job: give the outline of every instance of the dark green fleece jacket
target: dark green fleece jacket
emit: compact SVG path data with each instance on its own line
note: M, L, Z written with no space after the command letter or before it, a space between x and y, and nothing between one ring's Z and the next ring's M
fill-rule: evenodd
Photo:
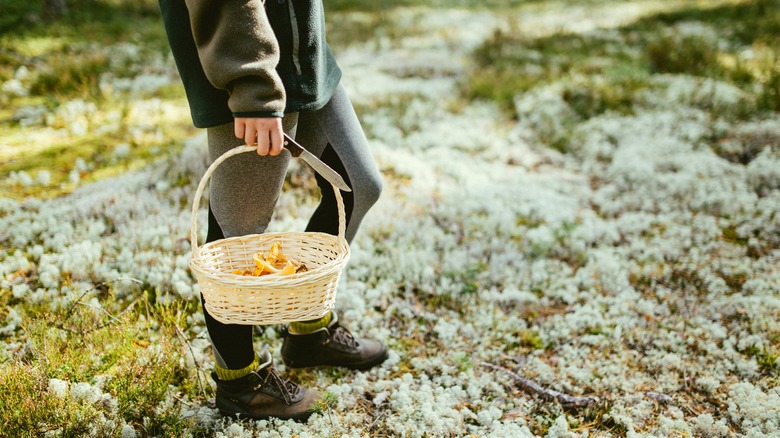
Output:
M235 117L280 117L285 113L319 109L328 102L342 75L325 38L324 10L320 0L159 0L163 19L174 58L185 88L194 124L198 127L210 127L230 122Z

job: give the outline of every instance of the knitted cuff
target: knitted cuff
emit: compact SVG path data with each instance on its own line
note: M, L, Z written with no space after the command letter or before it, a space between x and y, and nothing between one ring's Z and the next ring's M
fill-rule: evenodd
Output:
M307 321L299 322L290 322L289 327L290 332L297 334L308 334L322 328L328 327L331 322L333 318L333 314L334 313L330 312L320 319L316 320Z
M224 381L235 380L243 377L249 374L257 369L261 363L261 359L256 353L254 361L247 366L241 369L235 370L224 368L218 365L215 365L215 372L218 378Z

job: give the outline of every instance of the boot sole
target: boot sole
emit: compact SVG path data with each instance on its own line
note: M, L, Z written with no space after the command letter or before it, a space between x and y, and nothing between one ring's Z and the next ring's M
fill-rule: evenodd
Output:
M349 364L335 363L301 363L301 361L289 360L282 357L282 360L286 367L293 369L306 369L326 367L339 367L359 371L365 371L384 362L388 357L388 353L385 349L383 353L363 362Z
M281 420L293 420L301 422L307 421L314 411L310 409L285 415L252 415L242 409L242 407L228 400L217 400L216 407L222 416L240 420L268 420L272 418L277 418Z
M220 415L237 420L269 420L273 418L277 418L281 420L293 420L299 422L306 422L313 413L313 411L309 411L294 415L290 416L251 416L247 414L227 411L218 409Z

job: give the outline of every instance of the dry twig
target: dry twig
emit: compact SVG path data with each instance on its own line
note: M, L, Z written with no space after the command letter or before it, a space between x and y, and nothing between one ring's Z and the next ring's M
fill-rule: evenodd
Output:
M200 374L204 372L199 364L193 348L191 344L184 334L183 330L179 327L178 322L181 316L180 311L177 317L176 324L174 324L176 331L182 342L189 350L196 368L196 374L200 393L205 396L205 392L201 378Z
M601 401L599 397L587 396L582 397L565 394L555 390L543 387L537 383L516 373L491 363L485 362L481 362L484 367L504 372L509 376L524 390L537 395L541 398L548 401L556 401L566 408L584 408Z
M642 393L647 397L656 401L664 405L672 403L673 399L668 395L662 393L654 392L644 392L646 393Z
M583 408L604 401L611 399L611 397L603 398L592 396L581 397L568 395L555 390L545 388L533 381L509 370L488 362L482 362L483 366L490 369L502 371L508 375L525 391L535 394L548 401L556 401L566 408ZM640 392L633 395L640 395L651 399L663 405L668 405L673 402L673 398L669 395L657 392Z
M102 307L96 306L82 302L82 299L90 292L94 291L99 287L109 284L111 282L103 282L94 285L90 288L85 289L83 292L69 307L61 322L55 323L54 326L55 328L82 336L92 332L97 331L120 321L119 316L125 314L135 306L137 299L132 302L116 316L113 315ZM108 321L88 329L76 329L65 326L65 322L70 318L78 305L93 308L103 313L109 317ZM139 281L134 279L130 278L131 281Z

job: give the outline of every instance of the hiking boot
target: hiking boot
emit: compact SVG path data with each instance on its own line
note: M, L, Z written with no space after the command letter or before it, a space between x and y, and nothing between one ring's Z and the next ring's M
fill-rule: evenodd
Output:
M291 419L299 421L306 421L312 413L318 394L316 390L309 390L279 376L273 368L271 354L265 349L260 353L260 357L263 362L256 370L241 378L227 381L221 380L212 372L212 377L217 384L216 399L216 406L222 415L235 418L266 419L273 417L284 420Z
M311 333L301 334L292 332L286 326L283 333L284 339L281 351L282 360L288 368L301 368L325 366L338 366L358 370L366 370L387 360L387 351L384 345L378 341L367 339L357 339L345 328L339 324L337 315L334 311L330 324Z

